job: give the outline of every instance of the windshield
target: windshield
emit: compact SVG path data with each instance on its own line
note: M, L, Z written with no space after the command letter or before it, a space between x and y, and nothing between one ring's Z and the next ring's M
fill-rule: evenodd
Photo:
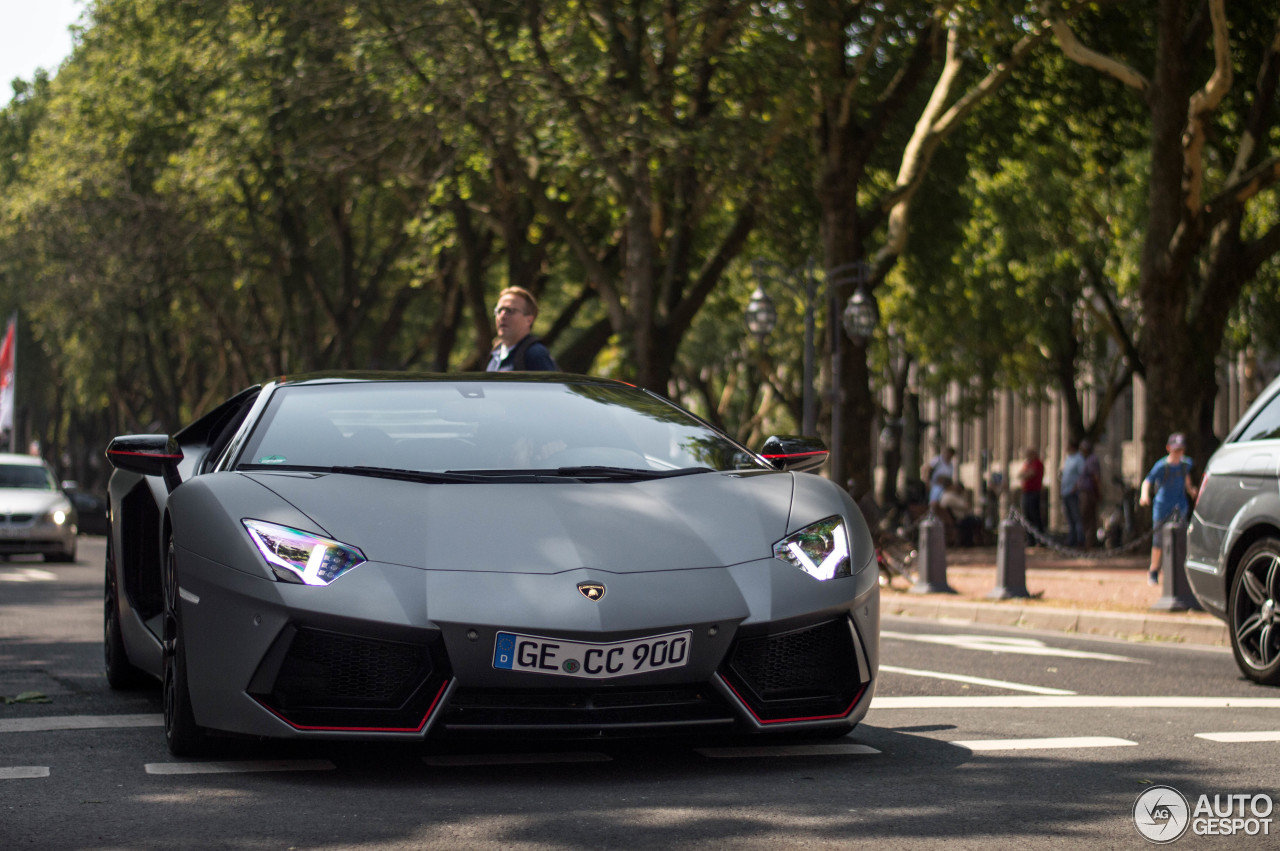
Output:
M52 474L43 466L34 465L0 464L0 488L14 488L44 490L56 490L57 486Z
M756 457L669 402L625 385L462 382L374 382L283 386L276 391L239 460L237 468L290 467L373 467L424 472L562 470L601 467L660 472L698 468L722 470L763 467Z

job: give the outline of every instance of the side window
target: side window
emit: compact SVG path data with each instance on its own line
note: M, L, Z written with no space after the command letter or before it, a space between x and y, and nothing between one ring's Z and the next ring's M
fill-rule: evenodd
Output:
M1238 442L1274 439L1280 438L1280 394L1276 394L1248 424L1237 439Z

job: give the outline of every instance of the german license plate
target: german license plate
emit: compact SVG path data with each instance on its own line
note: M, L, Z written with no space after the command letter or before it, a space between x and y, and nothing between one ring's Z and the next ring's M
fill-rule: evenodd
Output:
M688 664L691 642L691 630L611 643L591 643L505 632L497 633L493 661L493 668L592 679L603 679L653 671L683 667Z

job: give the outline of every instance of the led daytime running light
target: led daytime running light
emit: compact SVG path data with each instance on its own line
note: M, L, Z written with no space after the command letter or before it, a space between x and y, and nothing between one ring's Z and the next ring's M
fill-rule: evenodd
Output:
M258 550L279 578L284 581L317 586L328 585L342 575L367 561L361 551L346 544L292 528L245 518L242 522Z
M852 565L847 532L842 519L836 515L810 525L775 543L773 548L774 556L791 564L817 580L823 581L852 575Z

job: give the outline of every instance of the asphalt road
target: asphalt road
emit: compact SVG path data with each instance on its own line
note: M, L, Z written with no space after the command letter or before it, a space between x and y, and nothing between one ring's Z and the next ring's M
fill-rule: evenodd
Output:
M881 681L867 721L845 739L834 741L727 739L560 742L455 742L428 747L235 743L215 760L177 761L164 749L158 689L112 693L101 674L102 539L85 538L77 565L0 562L0 696L14 702L0 703L0 849L86 849L759 848L1136 848L1148 846L1134 824L1134 802L1153 785L1168 785L1196 807L1202 794L1226 808L1228 795L1248 795L1246 809L1280 800L1280 690L1253 686L1240 678L1228 651L892 618L883 623ZM1229 836L1186 835L1175 844L1191 848L1276 847L1255 813L1246 812L1239 833ZM1280 807L1265 826L1280 832Z

